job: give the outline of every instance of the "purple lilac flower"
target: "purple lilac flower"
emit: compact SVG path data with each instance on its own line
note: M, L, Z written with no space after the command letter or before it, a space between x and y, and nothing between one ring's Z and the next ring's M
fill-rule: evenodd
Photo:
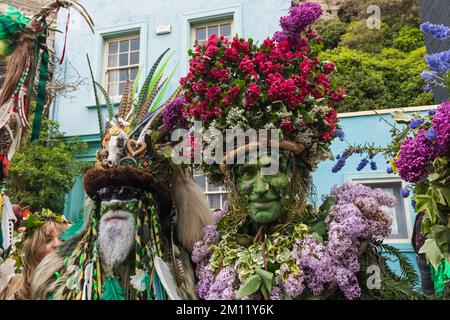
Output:
M440 40L445 39L450 37L450 28L441 24L442 25L433 24L429 22L424 22L426 23L422 23L420 27L423 32L435 38Z
M205 298L207 300L232 300L236 299L235 292L238 288L239 284L238 275L236 269L232 267L225 267L219 272L214 281L213 281Z
M401 192L401 196L402 198L406 198L409 197L410 193L410 190L406 188L402 188Z
M449 155L450 153L450 100L441 105L436 111L435 117L432 122L432 126L436 134L436 146L438 155L442 156Z
M434 54L430 54L425 57L426 61L430 67L431 70L436 72L440 74L447 73L445 72L450 71L450 50Z
M283 294L281 288L274 286L271 290L269 294L270 301L271 300L283 300Z
M399 156L395 163L398 169L400 177L406 181L415 183L427 177L428 174L427 169L429 162L435 158L436 154L436 149L426 137L426 130L420 130L416 137L411 137L407 139L401 144Z
M171 101L165 108L163 115L163 125L166 130L171 130L174 128L184 128L184 129L188 128L187 123L183 114L183 105L185 102L185 97L178 97Z
M377 171L377 166L375 161L372 160L370 163L371 170L375 171L376 169Z
M289 10L289 15L284 17L280 18L280 25L283 31L276 32L273 37L274 41L280 42L285 40L289 40L290 44L297 45L300 40L301 33L305 31L307 27L315 22L322 15L322 11L321 6L315 3L303 3L299 5L294 7Z
M388 174L392 174L393 173L393 169L391 165L388 165L386 169L386 171Z
M222 209L220 210L216 210L213 214L213 219L215 224L216 224L227 215L228 215L229 211L228 210L228 201L225 201L223 204Z
M430 116L434 116L436 113L436 109L431 109L429 110L428 111L428 115Z

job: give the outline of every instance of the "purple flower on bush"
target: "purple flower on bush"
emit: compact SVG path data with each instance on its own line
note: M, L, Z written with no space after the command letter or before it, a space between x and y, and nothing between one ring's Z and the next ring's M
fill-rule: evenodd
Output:
M288 16L283 16L280 20L280 25L283 31L276 32L273 37L275 41L280 42L284 40L289 40L290 43L294 45L298 44L300 40L301 33L305 31L307 27L315 22L322 14L322 10L320 5L315 3L311 3L301 3L300 5L290 8Z
M407 139L401 144L399 157L395 162L401 178L406 181L414 183L426 178L428 174L427 169L429 163L436 157L436 149L432 142L426 138L427 131L423 130L420 130L416 137L411 137Z
M432 128L430 128L427 133L426 136L427 139L431 141L435 140L436 138L436 131Z
M406 198L409 197L410 193L410 190L406 188L402 188L401 192L401 196L402 198Z
M450 50L434 54L430 54L425 57L426 61L430 67L431 70L436 72L440 74L447 73L445 72L450 71Z
M171 101L165 108L163 115L163 125L166 130L171 130L174 128L187 128L188 126L185 118L183 114L183 105L185 102L185 97L178 97Z
M372 160L370 163L371 170L375 171L376 169L377 171L377 166L375 161Z
M436 142L437 153L442 156L449 155L450 153L450 101L448 101L439 106L433 119L432 123L432 127L436 134L436 138L435 142Z
M346 160L347 156L345 155L339 155L338 160L333 168L332 167L332 172L335 173L339 172L345 165L346 164Z
M361 160L357 167L357 171L361 171L369 162L369 160L365 158Z
M424 22L426 23L422 23L420 27L423 32L433 37L434 38L442 40L450 37L450 27L445 26L441 24L442 25L433 24L429 22Z
M278 287L273 286L269 294L270 301L271 300L283 300L283 295L282 290Z
M434 116L436 113L436 109L431 109L429 110L428 111L428 115L430 116Z
M343 130L336 129L335 132L336 136L342 141L344 140L345 134Z
M410 124L409 125L409 126L411 129L415 129L419 127L424 123L424 119L422 118L418 118L420 119L415 119L411 120Z
M393 169L392 166L388 165L386 171L388 174L392 174L393 173Z

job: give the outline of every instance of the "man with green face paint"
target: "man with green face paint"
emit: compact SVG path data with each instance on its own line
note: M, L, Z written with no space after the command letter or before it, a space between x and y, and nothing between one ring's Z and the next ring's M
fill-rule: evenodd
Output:
M273 159L267 155L263 155L257 159L257 164L247 164L237 165L234 169L234 179L236 183L238 191L241 196L242 200L245 204L246 210L251 220L257 224L268 224L276 221L285 216L287 207L290 201L289 190L291 181L290 176L291 172L290 167L290 163L284 155L281 156L279 163L279 169L278 173L271 175L265 175L262 169L271 166Z

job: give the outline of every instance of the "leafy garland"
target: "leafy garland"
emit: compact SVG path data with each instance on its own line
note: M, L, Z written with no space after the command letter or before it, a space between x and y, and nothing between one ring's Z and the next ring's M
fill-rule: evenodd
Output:
M350 184L345 184L332 192L335 199L329 197L320 208L320 214L306 224L294 223L265 236L261 230L255 238L240 234L232 230L223 230L220 223L205 228L203 240L196 243L191 257L197 265L196 273L198 278L197 291L200 298L207 299L336 299L346 298L379 299L393 298L398 299L416 299L424 297L413 289L419 282L413 266L408 259L396 249L383 243L375 237L388 234L385 216L370 220L370 211L380 215L380 207L394 202L389 196L380 190L372 190L365 186ZM372 291L366 284L371 280L366 272L370 266L376 266L379 270L379 279L381 286ZM343 216L342 212L353 211L362 195L367 195L359 209L366 220L353 225L356 216ZM354 251L356 253L341 260L339 255L327 254L330 250ZM397 275L389 268L388 261L395 259L399 262L401 274ZM229 208L225 208L215 221L224 221ZM378 208L367 210L364 205L376 201ZM356 230L357 238L348 246L352 230ZM340 234L341 238L335 238L334 234L344 228L349 229ZM344 198L349 194L353 194L353 198L339 199L339 193L344 194ZM341 273L350 272L343 278ZM383 257L382 251L388 255ZM263 237L262 241L256 240Z

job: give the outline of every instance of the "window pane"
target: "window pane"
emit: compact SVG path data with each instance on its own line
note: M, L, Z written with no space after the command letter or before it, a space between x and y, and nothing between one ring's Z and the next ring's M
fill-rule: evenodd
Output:
M224 24L220 25L220 34L224 36L225 37L230 36L231 34L231 24Z
M208 191L218 191L220 190L218 185L210 184L209 182L208 187Z
M124 92L125 87L126 83L127 82L120 82L119 84L119 88L118 95L122 95Z
M130 80L134 80L136 77L138 72L138 68L133 68L129 69L130 71Z
M206 38L206 27L201 27L203 28L196 28L196 40L201 41L201 40L205 40Z
M130 65L137 64L139 64L139 52L134 52L130 54Z
M205 177L203 176L194 176L194 179L196 183L200 188L203 191L205 191Z
M209 26L208 29L208 38L215 34L216 35L218 35L218 25L213 25L215 26Z
M108 83L115 82L119 81L118 80L118 71L109 71L108 74Z
M128 76L128 69L124 69L126 70L120 70L119 73L119 81L122 82L127 80Z
M133 38L130 42L130 51L135 51L139 50L140 46L140 39L138 38L134 39Z
M120 50L121 54L123 52L128 52L129 50L129 40L122 40L124 41L120 41Z
M117 55L109 55L108 58L108 67L116 67L117 65Z
M119 57L119 66L127 66L128 64L128 53L123 53L125 54L120 54Z
M116 96L117 94L117 83L112 83L108 85L108 94L111 96Z
M212 209L216 209L221 208L220 194L216 194L218 195L208 195L208 198L210 206Z
M118 52L118 42L116 41L114 41L109 43L109 52L107 53L111 54L114 54Z

